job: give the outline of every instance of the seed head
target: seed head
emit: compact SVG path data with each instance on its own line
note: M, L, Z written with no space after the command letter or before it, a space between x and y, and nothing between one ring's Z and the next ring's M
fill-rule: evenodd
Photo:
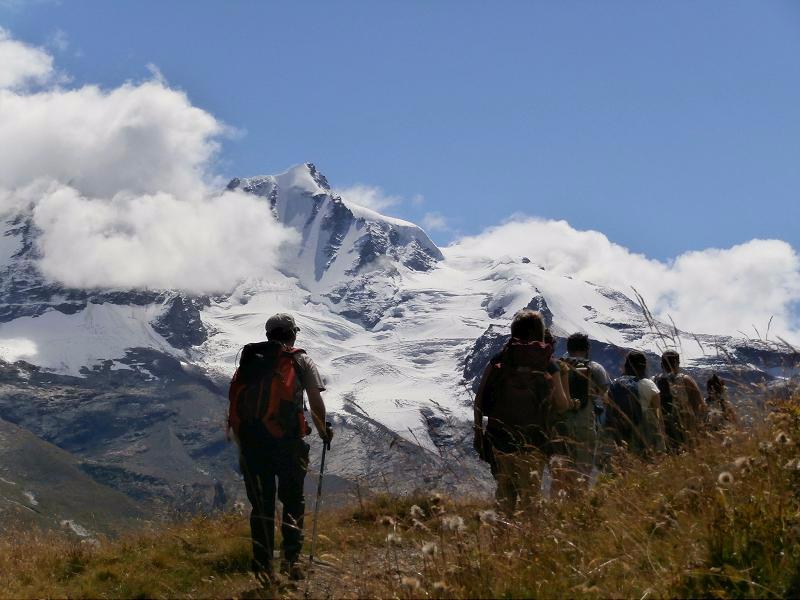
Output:
M396 523L394 518L390 516L386 515L379 517L379 523L382 525L387 526L394 527Z
M409 590L414 591L421 589L421 583L418 578L407 576L402 577L400 582L401 586Z
M402 538L395 533L389 533L386 538L387 543L392 546L400 546L402 542Z
M442 497L440 493L436 492L432 494L430 499L430 503L434 505L438 505L442 503Z
M784 432L780 430L775 437L775 443L779 445L787 445L791 443L791 440L788 435Z
M752 461L752 458L747 456L740 456L735 459L733 464L736 469L745 469L749 467Z
M762 453L766 454L770 453L773 449L774 447L772 443L770 442L760 442L759 445L759 449Z
M493 510L484 510L478 512L478 518L481 523L488 525L495 525L498 521L498 517L497 513Z
M441 523L442 527L445 531L463 531L466 529L463 518L461 516L453 515L442 517Z
M732 445L733 441L731 437L729 436L725 436L722 441L722 446L724 447L728 447Z
M409 511L410 516L414 518L425 518L425 513L421 507L415 504L416 505L412 505Z
M423 555L430 557L435 557L438 553L438 548L435 542L426 542L422 547L422 551Z
M442 581L437 581L432 584L432 587L435 592L439 593L443 593L447 591L448 591L449 587L446 582Z
M733 483L734 479L733 475L728 471L722 471L718 476L717 480L720 485L727 486L731 485Z

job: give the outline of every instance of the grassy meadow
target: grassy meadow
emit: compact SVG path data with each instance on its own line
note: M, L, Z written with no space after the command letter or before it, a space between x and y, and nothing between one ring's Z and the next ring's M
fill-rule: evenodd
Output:
M317 556L325 563L315 568L308 584L284 581L270 589L261 588L248 571L250 556L248 523L245 515L231 514L202 517L171 525L153 524L118 538L82 543L59 533L26 530L8 531L0 536L0 597L166 598L170 597L331 598L395 597L399 598L552 597L799 597L800 589L800 392L791 397L770 402L768 415L755 427L705 435L690 452L645 463L623 454L591 491L540 503L534 512L505 521L489 503L425 492L410 497L374 496L348 508L325 511L320 520Z

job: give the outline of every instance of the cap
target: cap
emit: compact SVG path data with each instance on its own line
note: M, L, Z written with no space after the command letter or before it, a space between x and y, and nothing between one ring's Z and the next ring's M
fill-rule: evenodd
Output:
M299 330L293 317L286 313L277 313L269 318L266 322L265 329L268 334L274 330L280 329L297 332Z

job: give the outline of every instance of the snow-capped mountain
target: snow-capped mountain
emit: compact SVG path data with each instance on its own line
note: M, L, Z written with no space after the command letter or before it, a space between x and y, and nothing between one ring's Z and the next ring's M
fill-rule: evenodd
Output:
M557 337L584 330L593 340L594 356L616 375L626 348L641 348L655 357L667 345L677 347L692 370L715 368L745 381L794 373L795 357L765 342L686 333L647 317L638 303L623 292L546 271L531 257L510 256L500 260L462 255L455 247L439 249L418 226L351 204L336 195L314 165L304 164L279 175L232 180L227 188L253 194L268 202L277 220L298 232L300 240L273 275L245 281L223 296L192 296L177 291L75 290L45 280L37 269L36 231L29 214L17 214L0 225L0 416L74 455L83 473L147 506L168 505L204 509L229 505L243 496L234 450L224 437L227 385L242 344L263 339L264 320L275 311L292 312L301 330L297 341L319 365L328 385L325 398L338 432L329 461L334 489L344 494L357 486L398 491L443 486L487 490L489 475L471 451L471 398L476 377L504 341L513 312L527 306L543 311ZM0 476L12 481L14 466L0 458ZM58 519L72 519L60 506Z

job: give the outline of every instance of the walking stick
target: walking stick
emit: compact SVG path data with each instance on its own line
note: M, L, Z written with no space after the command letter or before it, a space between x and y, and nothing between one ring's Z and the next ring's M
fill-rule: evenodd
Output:
M312 537L310 554L309 559L309 570L306 580L304 596L308 598L308 589L310 577L313 569L313 565L315 550L317 534L318 516L322 498L322 487L326 454L330 447L330 430L332 426L330 422L326 422L326 432L328 436L328 440L324 442L321 458L320 471L318 480L317 493L315 503L314 517L312 529Z

